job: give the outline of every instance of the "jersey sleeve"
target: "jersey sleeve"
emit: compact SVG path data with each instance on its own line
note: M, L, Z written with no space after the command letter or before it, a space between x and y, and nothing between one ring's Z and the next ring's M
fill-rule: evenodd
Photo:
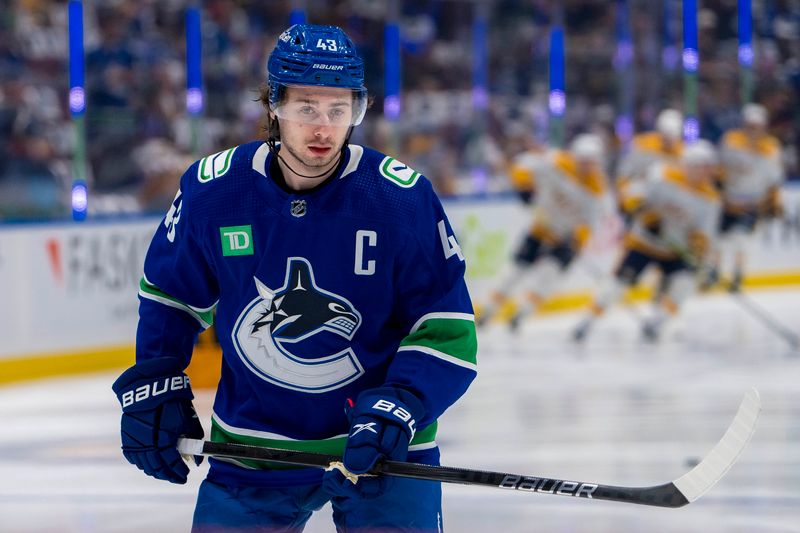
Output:
M157 357L168 356L178 357L187 367L198 334L213 323L213 313L218 297L218 287L209 260L209 256L203 245L201 218L196 212L193 188L196 184L197 164L193 164L181 178L180 187L169 210L158 226L145 257L143 278L140 283L139 296L140 304L136 343L136 361Z
M663 167L661 164L653 164L645 173L642 179L627 182L618 190L619 202L621 210L628 215L632 215L643 207L647 202L648 195L652 194L652 190L660 178Z
M419 426L424 427L434 421L464 393L477 374L477 342L472 303L464 280L465 264L463 255L441 204L431 189L428 181L419 184L427 189L426 197L421 206L399 258L398 275L395 281L395 299L400 305L396 312L409 333L401 341L399 349L388 370L387 384L399 386L412 392L422 401L426 412Z
M588 226L589 233L586 237L587 240L592 233L597 230L604 214L608 211L613 209L614 201L608 187L608 181L604 175L599 178L599 182L589 199L585 208L584 218L586 226Z
M713 242L717 238L718 232L718 221L721 215L721 203L718 198L709 202L698 221L697 226L697 230L702 233L709 242Z
M509 167L509 178L512 186L516 191L533 193L536 187L536 175L541 165L542 156L526 152L518 155L513 158Z
M777 146L774 153L769 157L766 158L765 164L766 168L764 173L767 178L768 187L779 187L782 185L786 178L780 147L776 142Z
M636 147L632 147L630 151L624 155L619 164L617 171L617 182L625 182L638 179L644 177L648 168L654 161L653 156Z

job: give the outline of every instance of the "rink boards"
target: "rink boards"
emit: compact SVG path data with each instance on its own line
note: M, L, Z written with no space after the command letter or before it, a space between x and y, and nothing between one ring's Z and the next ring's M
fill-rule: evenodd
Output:
M0 383L44 375L70 373L125 366L132 358L138 303L136 296L145 251L159 219L151 217L72 224L50 223L0 226L0 292L6 300L0 310ZM483 302L530 224L530 211L513 196L500 195L480 198L462 198L444 202L467 261L467 280L476 307ZM750 242L748 287L800 285L800 187L792 186L785 189L786 216L784 220L763 224ZM573 309L586 304L598 282L612 269L619 252L620 221L610 214L605 216L580 259L575 262L559 285L545 310Z

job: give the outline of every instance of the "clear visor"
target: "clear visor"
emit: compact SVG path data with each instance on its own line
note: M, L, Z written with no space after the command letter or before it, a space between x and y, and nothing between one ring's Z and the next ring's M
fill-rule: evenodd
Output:
M277 103L271 103L270 110L280 119L305 124L314 125L343 127L356 126L362 122L367 106L367 96L366 91L359 91L343 88L304 86L296 86L288 85L283 87L282 95Z

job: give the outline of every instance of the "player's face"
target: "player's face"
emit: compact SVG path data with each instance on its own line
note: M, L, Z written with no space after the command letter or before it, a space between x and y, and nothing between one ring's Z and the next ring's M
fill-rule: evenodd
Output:
M687 176L691 182L702 182L711 178L715 170L715 165L708 163L704 163L702 164L696 164L687 166Z
M579 175L585 177L596 173L600 171L600 163L593 159L581 158L576 160L577 164L577 170Z
M744 126L745 131L752 137L757 137L763 135L766 131L766 127L759 124L753 123L746 123Z
M287 87L278 117L280 123L281 145L287 152L281 154L288 162L301 165L305 173L316 174L332 166L336 163L352 120L353 106L353 92L347 89L307 87Z

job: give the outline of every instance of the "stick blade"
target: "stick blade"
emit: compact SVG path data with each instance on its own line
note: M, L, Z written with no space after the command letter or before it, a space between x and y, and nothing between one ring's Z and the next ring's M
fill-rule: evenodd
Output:
M753 435L761 408L759 393L755 388L751 388L745 394L734 419L722 438L706 457L690 471L673 482L675 486L686 498L690 502L695 501L713 487L727 472L736 461Z

